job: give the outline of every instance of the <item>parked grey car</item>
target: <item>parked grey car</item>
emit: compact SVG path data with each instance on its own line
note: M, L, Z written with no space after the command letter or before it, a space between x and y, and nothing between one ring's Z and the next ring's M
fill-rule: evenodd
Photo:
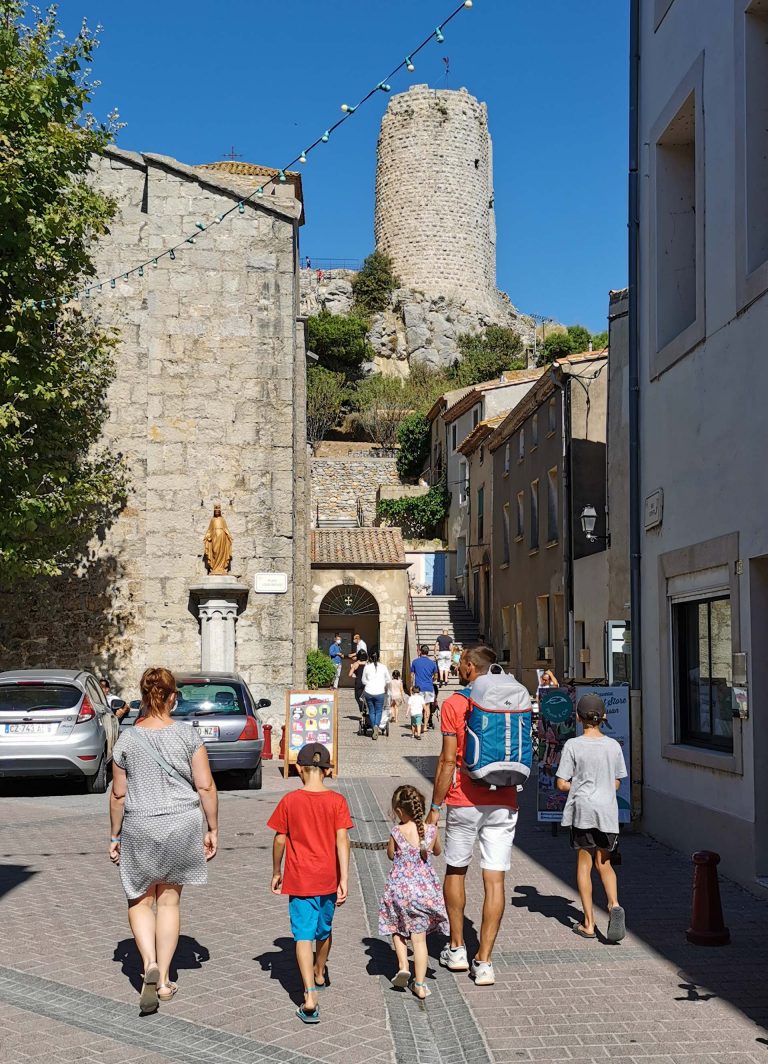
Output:
M262 757L264 738L263 727L256 715L257 710L269 707L272 703L267 699L255 700L242 676L236 673L191 673L175 674L178 696L173 718L187 723L196 729L206 746L212 771L216 773L235 771L239 773L245 786L252 789L260 789L262 785ZM140 713L139 701L130 702L130 713L120 722L123 728L133 726Z
M91 673L77 670L22 670L0 673L0 777L67 776L81 777L89 793L104 793L107 787L107 767L120 730L113 708L122 708L124 701L110 709L96 679Z

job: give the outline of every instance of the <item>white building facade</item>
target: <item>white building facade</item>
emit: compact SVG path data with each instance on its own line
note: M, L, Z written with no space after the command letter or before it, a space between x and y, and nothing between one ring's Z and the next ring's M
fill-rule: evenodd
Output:
M637 6L639 66L637 150L639 199L636 304L638 338L642 675L643 827L655 836L683 850L711 849L721 853L725 873L751 886L768 875L768 613L768 425L763 402L768 389L768 363L764 355L768 323L768 4L764 0L641 0Z

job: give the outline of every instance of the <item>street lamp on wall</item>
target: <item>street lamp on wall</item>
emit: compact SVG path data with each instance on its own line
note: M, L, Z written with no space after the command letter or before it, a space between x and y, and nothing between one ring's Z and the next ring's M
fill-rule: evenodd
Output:
M595 529L597 518L597 511L593 505L587 504L583 509L580 515L581 525L586 538L590 543L603 542L610 548L610 534L603 536L595 533Z

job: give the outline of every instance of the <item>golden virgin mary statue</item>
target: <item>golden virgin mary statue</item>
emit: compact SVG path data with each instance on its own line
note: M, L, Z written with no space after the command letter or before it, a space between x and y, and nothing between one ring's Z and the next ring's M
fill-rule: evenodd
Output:
M222 516L220 506L216 504L204 540L204 561L210 575L227 575L232 556L232 538L225 520Z

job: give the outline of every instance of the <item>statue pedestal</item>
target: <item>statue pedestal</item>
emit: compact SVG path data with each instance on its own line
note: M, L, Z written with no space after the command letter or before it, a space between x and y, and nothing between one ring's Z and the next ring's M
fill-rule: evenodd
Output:
M206 672L236 672L236 624L238 616L245 610L249 587L242 584L233 576L206 576L202 582L191 587L190 592L199 618L201 637L201 671Z

